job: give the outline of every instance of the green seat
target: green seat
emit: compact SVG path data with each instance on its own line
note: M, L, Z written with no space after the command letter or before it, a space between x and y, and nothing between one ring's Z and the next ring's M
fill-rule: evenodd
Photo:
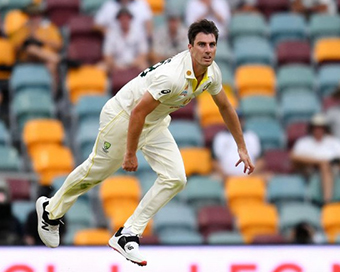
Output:
M177 145L181 148L186 147L203 147L203 136L200 125L196 122L185 120L178 119L172 121L169 126L169 130L173 136L176 141Z
M312 14L310 19L309 26L310 37L313 43L317 40L321 38L332 37L339 37L340 35L340 17L338 14L336 15L320 14L314 13L316 14Z
M187 2L188 4L189 0L166 0L166 9L175 10L179 12L183 17L184 18L186 12Z
M311 202L312 202L318 205L322 205L324 203L323 196L323 192L322 188L321 179L319 175L315 174L310 177L307 190L307 196ZM332 201L335 202L339 202L340 200L340 175L336 175L334 179L333 192Z
M263 96L259 95L255 96L248 96L241 99L240 104L240 109L243 116L248 120L251 118L256 117L269 117L275 119L276 119L278 115L277 104L275 97Z
M234 39L243 36L255 36L266 37L268 33L267 25L264 16L261 14L250 14L247 13L243 14L235 14L232 18L230 22L229 29L229 34L231 39Z
M95 14L102 5L105 2L109 0L81 0L81 4L80 6L81 12L90 15L95 15Z
M40 118L53 118L55 114L55 107L54 103L50 94L40 89L24 89L26 90L16 94L11 104L11 116L14 123L15 129L19 131L17 136L20 136L20 134L23 130L25 124L28 120Z
M25 64L20 64L15 66L13 70L12 75L10 79L10 88L14 95L20 91L25 90L28 88L40 89L50 93L52 92L52 78L48 70L45 65L39 64L35 64L27 63Z
M215 232L210 234L207 238L207 240L208 244L217 245L217 244L221 245L230 244L228 245L237 244L244 244L245 242L243 236L238 232L234 232L224 231L222 232Z
M313 91L315 87L315 75L311 66L303 65L292 64L281 67L278 71L277 76L277 90L281 93L289 90L293 88L293 89L300 88L309 89Z
M294 123L299 122L308 122L313 115L321 111L321 103L318 97L315 93L305 89L291 89L290 91L282 94L281 98L280 107L281 111L282 119L284 126Z
M29 6L29 5L33 3L33 0L3 0L1 1L0 2L0 14L1 18L4 18L8 12L15 9L19 9L22 10Z
M287 233L295 226L300 223L307 223L314 227L317 230L321 230L321 213L320 208L311 204L306 202L307 203L301 203L287 204L282 206L280 210L280 228L283 233Z
M5 124L1 119L0 121L0 146L5 145L5 146L9 144L10 142L10 137L9 132Z
M230 65L228 65L223 62L221 62L221 63L217 61L217 65L218 64L221 71L222 77L222 83L230 86L234 86L234 78L233 73L230 67Z
M186 187L183 192L184 197L185 196L187 203L197 211L201 208L205 206L212 205L221 205L225 204L225 200L224 191L223 185L220 180L215 180L208 176L191 176L188 180Z
M198 231L194 230L174 230L168 229L170 230L164 231L158 235L161 244L168 245L200 245L204 243L204 241L203 237Z
M298 175L288 175L281 174L283 175L275 175L271 178L270 178L267 190L267 198L270 202L275 204L279 208L286 203L297 202L301 202L305 201L307 188L306 187L305 182L302 176Z
M14 147L7 145L2 145L4 146L0 146L0 171L9 172L14 171L19 171L21 167L21 159L18 152L17 151Z
M79 126L78 130L76 134L76 140L77 160L80 162L84 161L90 154L91 153L96 140L99 128L99 122L97 121L91 120L93 121L85 121L79 124Z
M215 60L217 63L227 65L231 65L232 63L232 54L231 49L228 42L225 40L219 40L218 43L215 59Z
M305 19L302 15L294 13L286 12L276 13L271 16L269 21L269 25L271 36L271 40L274 45L276 45L280 42L286 40L305 40L307 37L307 25Z
M318 93L319 93L321 97L326 97L333 93L336 88L337 88L339 84L340 70L340 65L338 64L327 64L329 65L324 65L318 69L317 79L317 83Z
M25 223L30 212L35 211L35 202L33 201L15 200L17 201L13 201L12 206L12 211L14 216L18 219L21 224L25 224Z
M255 118L251 118L250 120L246 120L245 125L245 130L250 130L257 134L260 140L261 144L262 150L265 151L269 149L281 149L285 147L285 143L284 132L283 128L278 120L266 117L259 117Z

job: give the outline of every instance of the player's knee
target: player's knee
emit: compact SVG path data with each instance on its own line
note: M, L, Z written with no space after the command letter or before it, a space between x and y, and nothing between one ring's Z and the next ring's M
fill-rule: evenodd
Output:
M183 176L179 176L175 181L175 185L178 190L179 191L183 190L185 188L187 181L186 177L184 174Z

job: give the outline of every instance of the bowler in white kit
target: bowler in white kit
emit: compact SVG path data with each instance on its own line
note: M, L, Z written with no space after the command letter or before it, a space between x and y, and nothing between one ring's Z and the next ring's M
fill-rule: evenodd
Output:
M253 173L254 166L249 157L244 141L241 127L236 112L229 102L222 88L222 81L220 69L214 61L218 37L218 30L213 22L204 19L192 24L188 31L189 49L148 68L128 83L113 97L106 103L101 112L99 132L91 154L86 160L69 174L61 188L51 198L41 197L37 200L36 205L38 220L38 231L41 239L47 247L57 247L59 243L59 226L61 219L77 199L81 195L114 173L121 167L126 171L137 171L138 165L136 154L137 150L141 150L147 161L158 176L153 185L145 195L134 212L126 222L112 237L108 242L109 246L117 251L130 261L142 266L146 265L147 261L139 251L139 239L150 219L179 192L185 187L186 179L183 161L178 147L168 128L170 121L170 113L184 106L197 96L203 92L209 92L217 106L238 147L239 159L234 166L244 162L244 172Z

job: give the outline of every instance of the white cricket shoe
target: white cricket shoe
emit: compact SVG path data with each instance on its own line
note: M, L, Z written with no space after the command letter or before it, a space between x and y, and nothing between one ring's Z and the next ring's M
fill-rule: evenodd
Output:
M141 266L146 266L147 262L144 257L140 254L139 249L139 237L137 236L127 236L122 234L121 232L123 228L120 228L111 238L108 243L109 246L118 252L128 260L132 262Z
M38 198L36 202L36 209L38 221L38 233L40 237L40 238L45 245L51 248L55 248L58 247L60 242L59 231L60 220L50 220L48 217L48 213L45 209L49 202L49 198L43 196L39 198Z

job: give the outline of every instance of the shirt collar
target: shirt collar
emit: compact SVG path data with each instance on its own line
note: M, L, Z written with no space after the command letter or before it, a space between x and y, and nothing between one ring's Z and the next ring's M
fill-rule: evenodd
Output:
M189 50L187 50L187 52L184 63L185 63L185 78L190 79L196 79L194 73L192 65L192 61L191 56ZM207 72L204 77L206 79L208 78L206 77L211 77L213 75L212 70L210 65L207 70Z

